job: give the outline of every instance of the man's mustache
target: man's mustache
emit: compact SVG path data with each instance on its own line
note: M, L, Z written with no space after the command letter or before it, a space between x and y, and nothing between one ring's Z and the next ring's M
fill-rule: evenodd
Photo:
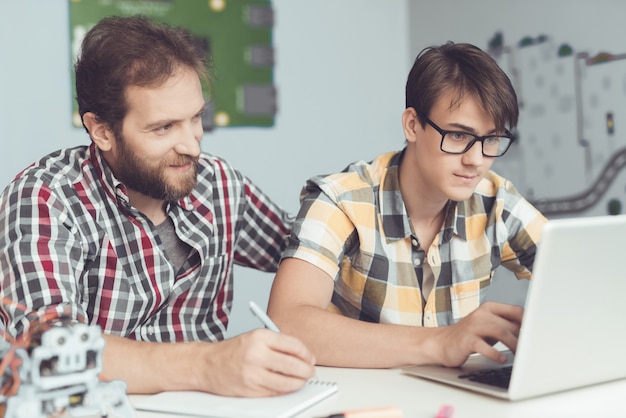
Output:
M200 157L194 157L186 155L182 155L173 160L169 162L168 161L168 165L181 166L186 165L191 163L191 164L195 166L198 164L199 158Z

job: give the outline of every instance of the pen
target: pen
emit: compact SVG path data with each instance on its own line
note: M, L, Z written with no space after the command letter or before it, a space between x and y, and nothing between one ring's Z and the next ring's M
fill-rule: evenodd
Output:
M264 325L267 328L275 332L281 332L278 328L270 318L261 309L254 301L249 301L249 305L252 312Z
M324 418L402 418L403 414L402 410L398 407L385 406L387 407L382 407L362 409L349 410L339 413L330 415Z

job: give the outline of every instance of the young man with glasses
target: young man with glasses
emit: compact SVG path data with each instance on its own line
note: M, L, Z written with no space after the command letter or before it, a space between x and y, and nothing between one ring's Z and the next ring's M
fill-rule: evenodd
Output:
M281 329L301 338L313 352L319 364L352 367L393 367L408 364L460 365L475 351L502 363L504 357L491 345L498 341L515 351L523 312L522 307L483 301L496 267L504 266L521 278L529 278L545 218L522 197L508 181L489 170L495 158L503 155L514 141L513 131L518 119L517 97L507 76L489 55L472 45L449 43L424 50L417 58L406 83L406 107L401 118L407 142L403 151L384 154L370 162L354 162L339 174L310 178L303 191L301 209L271 292L269 313Z

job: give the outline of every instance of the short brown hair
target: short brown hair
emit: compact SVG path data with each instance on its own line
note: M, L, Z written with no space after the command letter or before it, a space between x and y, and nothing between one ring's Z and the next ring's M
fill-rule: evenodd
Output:
M435 102L444 94L448 92L455 94L451 107L458 105L461 100L469 95L477 99L487 114L491 116L498 130L511 129L515 128L518 120L519 110L516 93L508 77L491 56L474 45L462 43L449 42L440 46L426 48L419 53L409 74L406 85L406 108L414 108L418 114L423 114L428 116ZM423 127L426 122L421 121Z
M207 49L186 29L155 22L143 16L121 17L113 16L102 19L88 32L82 42L81 50L75 66L76 95L81 120L86 112L93 112L99 121L107 124L118 136L121 130L121 124L128 110L125 93L128 86L159 86L183 67L193 69L204 82L209 82L209 74L211 61Z

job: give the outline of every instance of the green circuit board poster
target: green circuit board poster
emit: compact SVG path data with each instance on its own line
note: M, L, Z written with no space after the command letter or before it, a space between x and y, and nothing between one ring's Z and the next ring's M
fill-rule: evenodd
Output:
M247 126L273 127L277 107L275 86L273 78L274 52L272 41L274 17L270 0L69 0L69 12L71 56L73 65L80 49L80 43L86 32L102 18L108 16L127 16L140 14L171 25L185 27L201 40L213 62L213 87L204 86L204 91L208 104L207 114L203 120L205 130L224 127ZM74 80L72 75L73 121L74 126L82 126L75 100Z

